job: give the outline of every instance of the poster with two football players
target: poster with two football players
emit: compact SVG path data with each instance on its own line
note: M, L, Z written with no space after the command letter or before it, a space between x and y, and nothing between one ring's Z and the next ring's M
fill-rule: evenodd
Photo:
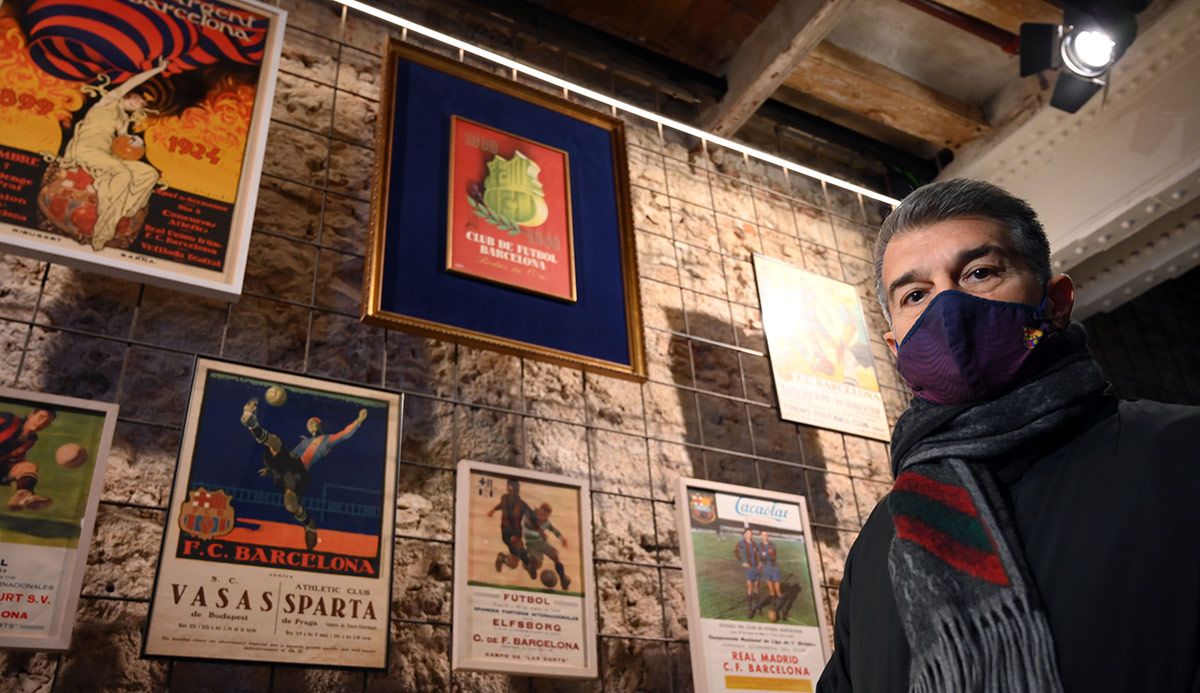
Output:
M597 676L597 660L590 496L588 481L521 469L465 460L460 463L457 473L453 665L454 669L584 678Z
M826 660L826 618L820 595L820 571L803 497L688 478L680 478L676 496L694 681L697 691L812 691Z
M202 359L197 364L145 642L146 655L371 668L386 667L401 395L313 378Z

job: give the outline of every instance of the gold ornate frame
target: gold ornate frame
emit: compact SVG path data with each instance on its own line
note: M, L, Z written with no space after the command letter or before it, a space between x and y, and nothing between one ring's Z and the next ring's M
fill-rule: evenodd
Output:
M375 141L377 154L374 169L361 316L364 323L582 369L590 372L638 381L646 380L646 371L636 253L629 187L624 123L616 118L405 43L393 37L385 48L382 94ZM397 69L400 61L412 61L607 130L611 135L626 327L630 363L615 362L384 310L382 306L382 285L384 269L384 248L388 233L388 200L393 159L392 133L394 126Z

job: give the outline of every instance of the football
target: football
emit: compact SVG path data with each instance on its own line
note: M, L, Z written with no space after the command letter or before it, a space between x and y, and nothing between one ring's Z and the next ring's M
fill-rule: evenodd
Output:
M768 608L766 612L767 617L770 622L774 623L779 620L779 614L777 610L773 608Z
M88 456L87 450L78 444L74 443L68 443L59 447L55 454L55 460L58 465L64 468L71 469L77 468L87 462Z
M285 389L279 386L274 385L267 388L264 397L265 401L269 404L276 407L281 406L287 402L287 393Z
M541 583L547 588L553 588L557 585L558 579L556 573L549 569L541 570L540 577Z
M127 160L139 160L145 155L145 145L143 139L138 135L118 135L113 141L111 147L112 153L119 158Z

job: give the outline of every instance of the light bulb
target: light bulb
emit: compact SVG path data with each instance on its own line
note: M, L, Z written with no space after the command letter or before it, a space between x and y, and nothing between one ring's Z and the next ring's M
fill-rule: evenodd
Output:
M1112 59L1115 43L1108 35L1099 31L1087 30L1079 33L1075 39L1073 48L1078 61L1082 64L1092 68L1103 68L1108 66Z

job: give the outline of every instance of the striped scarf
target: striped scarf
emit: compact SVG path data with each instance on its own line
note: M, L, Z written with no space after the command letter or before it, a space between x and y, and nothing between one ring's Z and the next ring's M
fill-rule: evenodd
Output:
M1107 386L1099 367L1088 353L1082 327L1074 324L1058 334L1057 358L1036 376L996 400L971 405L941 406L916 399L897 423L892 444L895 484L887 500L896 531L889 555L889 573L912 656L910 690L916 693L983 691L991 693L1014 691L1056 692L1062 690L1055 659L1053 637L1026 568L1016 532L987 463L1028 457L1048 442L1068 440L1086 422Z

